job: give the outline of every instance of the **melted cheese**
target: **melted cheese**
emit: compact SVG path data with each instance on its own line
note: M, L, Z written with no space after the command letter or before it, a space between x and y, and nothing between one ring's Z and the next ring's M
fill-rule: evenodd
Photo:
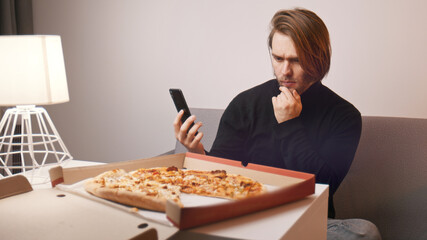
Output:
M255 194L259 194L259 190L264 188L261 184L248 178L236 175L226 174L225 171L220 171L210 174L208 172L189 170L177 170L167 171L166 168L155 168L151 169L140 169L127 173L121 169L109 171L102 174L96 177L96 181L108 188L116 188L128 191L141 193L153 197L170 199L174 201L179 201L179 196L181 192L236 199L240 199Z

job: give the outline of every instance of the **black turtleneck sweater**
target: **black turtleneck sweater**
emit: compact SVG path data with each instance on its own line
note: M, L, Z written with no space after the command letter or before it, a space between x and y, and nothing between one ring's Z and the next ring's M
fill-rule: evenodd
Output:
M361 131L361 116L358 110L351 104L326 87L320 82L315 83L301 95L303 109L299 117L278 124L274 114L272 103L272 97L277 96L280 92L277 80L273 79L241 93L235 97L226 109L221 119L217 135L209 155L241 161L244 165L252 163L293 170L315 174L317 183L329 184L330 189L329 208L328 216L333 218L335 214L332 197L349 170L352 161L359 142Z

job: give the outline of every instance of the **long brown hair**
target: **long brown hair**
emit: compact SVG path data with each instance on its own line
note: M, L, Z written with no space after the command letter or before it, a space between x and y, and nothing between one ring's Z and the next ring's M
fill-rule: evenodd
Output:
M300 63L304 71L312 80L319 81L328 73L330 67L331 49L329 35L327 28L323 21L313 12L305 9L295 9L291 10L280 10L274 15L271 21L271 31L268 40L270 50L272 46L272 40L275 33L278 32L288 35L294 42Z

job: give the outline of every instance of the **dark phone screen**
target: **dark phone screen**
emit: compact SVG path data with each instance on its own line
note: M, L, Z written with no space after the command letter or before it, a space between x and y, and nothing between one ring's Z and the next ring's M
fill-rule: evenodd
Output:
M185 99L183 94L181 90L179 89L169 89L170 94L174 102L176 108L179 113L180 110L184 110L184 113L182 119L181 117L181 122L184 123L187 118L191 116L191 114Z

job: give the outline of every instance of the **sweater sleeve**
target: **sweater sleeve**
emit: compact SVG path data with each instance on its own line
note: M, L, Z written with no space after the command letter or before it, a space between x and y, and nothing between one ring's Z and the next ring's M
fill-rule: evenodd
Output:
M330 184L330 194L333 195L346 175L353 159L359 142L362 126L360 113L356 110L351 109L350 111L346 111L328 124L324 123L318 131L328 131L327 138L323 139L320 144L316 145L307 136L305 127L299 118L296 118L280 124L276 125L275 137L280 143L281 157L287 168L298 171L302 171L312 173L316 175L316 182Z

